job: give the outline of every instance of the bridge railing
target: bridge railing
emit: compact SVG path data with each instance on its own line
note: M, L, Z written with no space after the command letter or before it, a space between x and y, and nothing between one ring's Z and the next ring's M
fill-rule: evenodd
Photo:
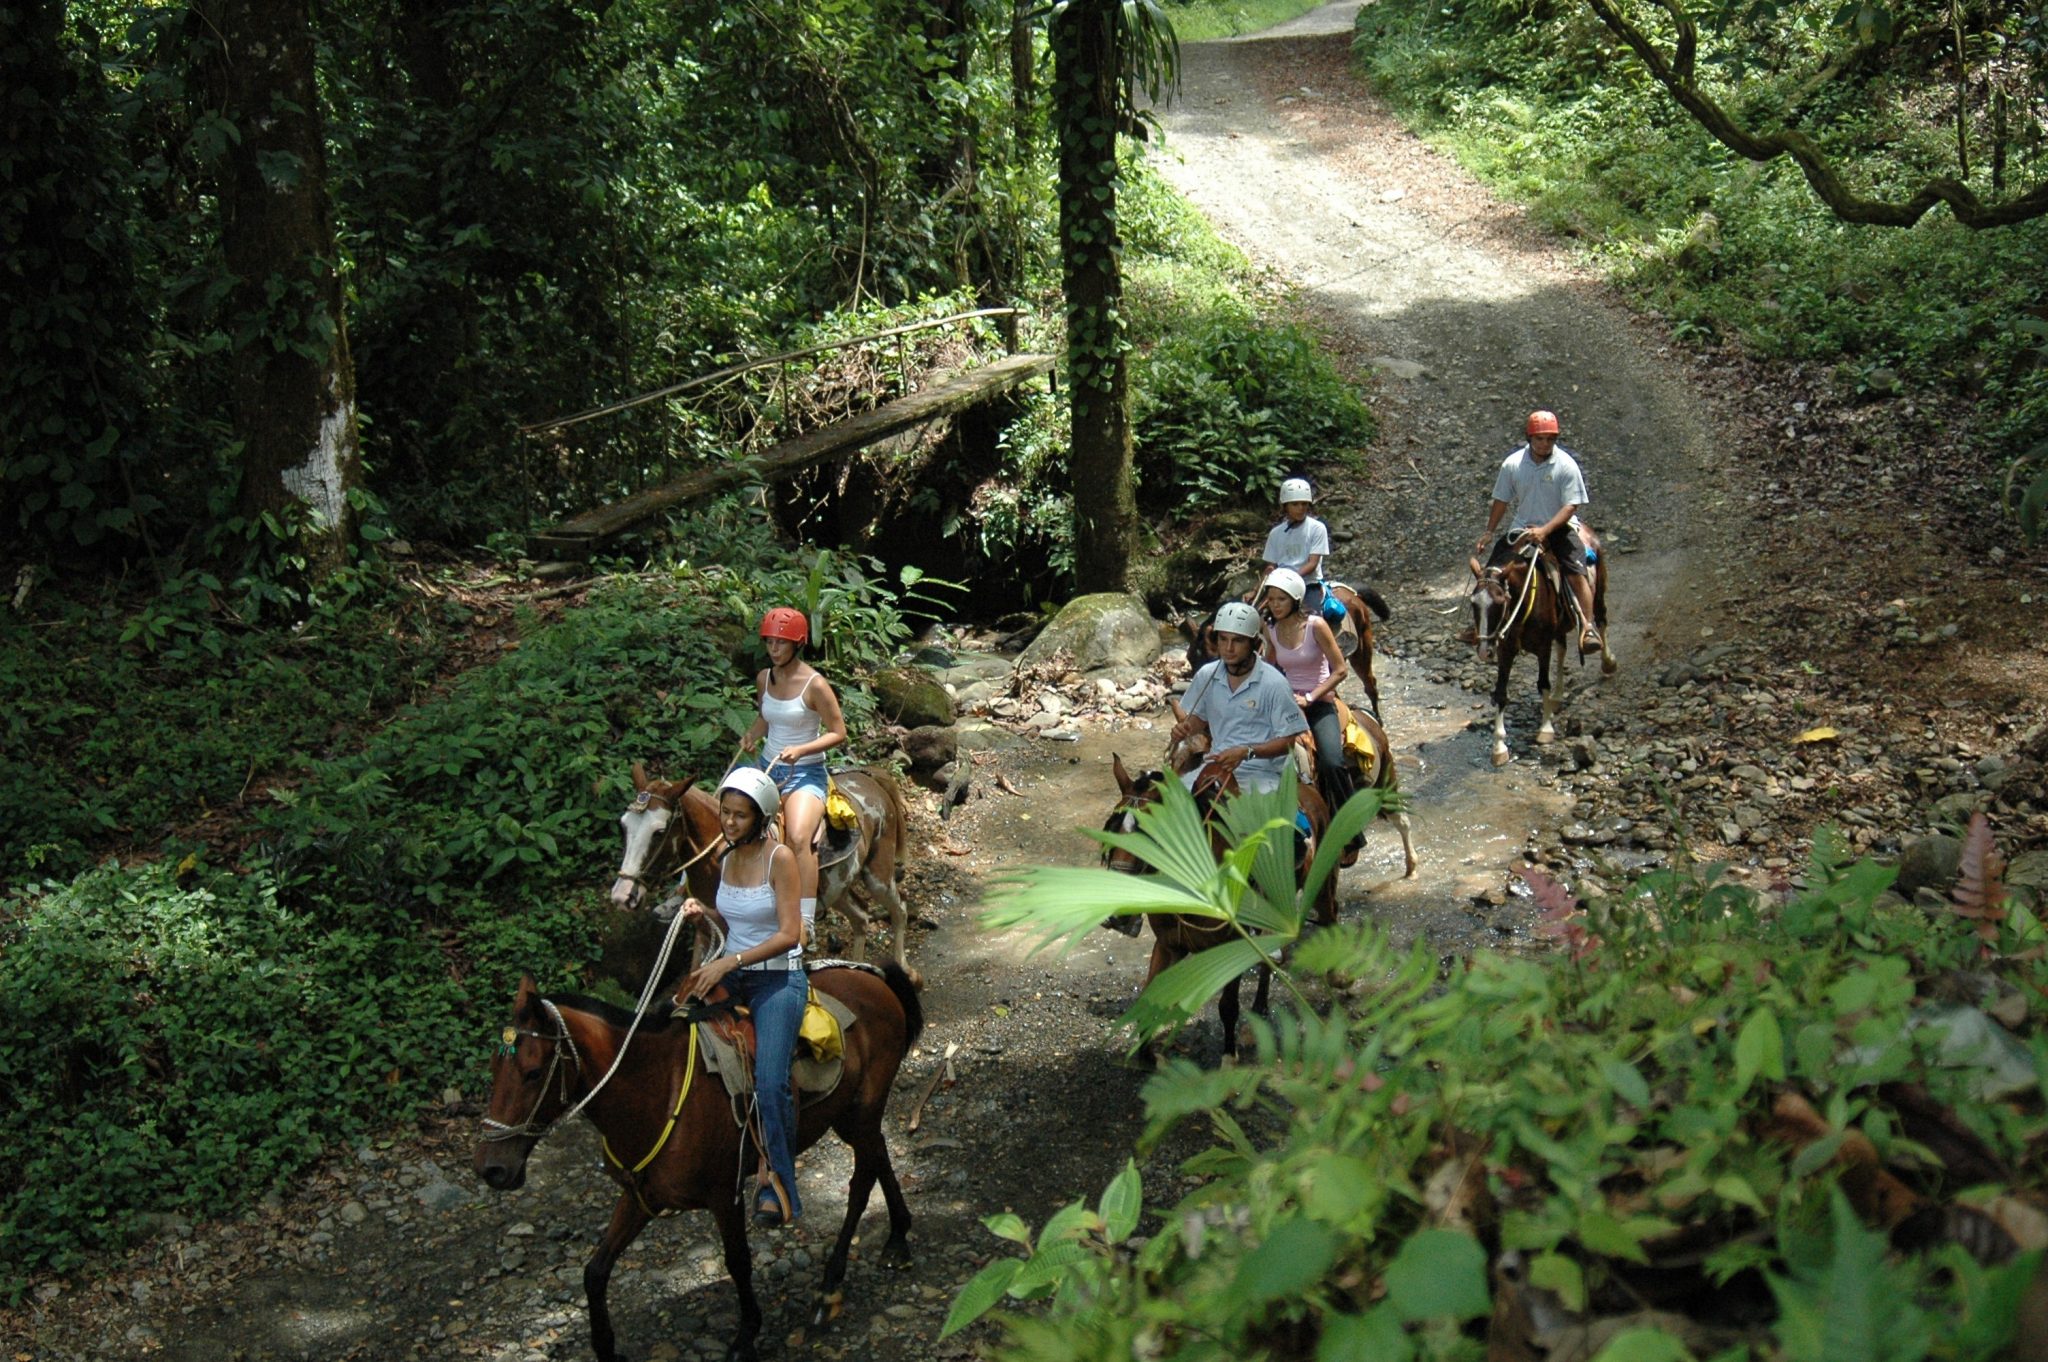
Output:
M974 336L975 323L993 321L1006 351L1015 352L1019 307L996 307L960 312L735 363L664 387L517 428L518 473L529 517L535 526L570 512L656 487L706 463L746 458L774 443L917 390L928 373L967 362L981 353Z

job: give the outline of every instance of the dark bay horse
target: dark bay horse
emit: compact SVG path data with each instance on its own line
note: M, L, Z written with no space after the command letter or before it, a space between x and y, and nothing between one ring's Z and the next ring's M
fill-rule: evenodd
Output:
M1382 724L1370 714L1350 708L1339 699L1340 717L1348 724L1356 724L1363 731L1367 752L1362 753L1347 749L1346 758L1359 791L1374 791L1385 797L1398 796L1398 778L1389 738ZM1391 799L1385 799L1377 816L1394 822L1401 840L1404 857L1404 879L1413 877L1418 865L1412 842L1412 827L1408 814L1391 806ZM1304 754L1300 761L1300 769L1315 770L1313 733L1304 733L1301 741ZM1355 850L1350 850L1339 864L1347 867L1355 861Z
M896 781L886 773L864 768L834 773L833 781L856 810L854 836L842 847L826 834L819 848L818 912L837 909L851 929L846 954L855 961L864 961L872 919L868 906L879 906L889 912L893 959L921 987L920 975L907 963L907 911L898 889L908 857L908 811ZM651 781L640 762L631 767L636 796L621 818L625 849L609 897L620 910L640 907L683 872L689 876L689 893L706 903L714 902L719 881L718 858L722 845L716 798L691 781Z
M1492 763L1499 767L1512 759L1506 741L1505 713L1509 676L1515 658L1524 651L1537 657L1541 723L1535 740L1541 745L1554 742L1557 695L1551 684L1551 659L1554 651L1561 682L1568 644L1578 636L1572 610L1565 604L1557 578L1563 573L1540 546L1531 544L1502 566L1474 567L1478 577L1470 599L1480 661L1496 660L1498 670L1492 698L1496 709ZM1605 599L1607 564L1604 553L1593 565L1594 622L1601 636L1600 653L1603 674L1612 674L1618 666L1608 644Z
M1155 939L1145 981L1147 986L1162 972L1190 955L1238 939L1235 930L1221 921L1184 914L1154 913L1145 916ZM1176 778L1156 769L1132 778L1118 756L1113 756L1113 771L1122 796L1103 826L1105 831L1127 832L1136 830L1135 810L1159 801L1163 781ZM1195 798L1210 829L1212 851L1219 856L1227 849L1222 829L1208 817L1217 802L1238 792L1233 775L1214 780L1197 779ZM1241 978L1237 976L1224 985L1218 1000L1224 1057L1236 1057ZM1326 810L1311 786L1301 786L1302 806L1315 830L1296 868L1297 882L1306 871L1308 858L1328 821ZM1153 868L1122 848L1104 847L1103 866L1127 874L1153 874ZM1335 921L1335 876L1330 876L1317 900L1317 921ZM1271 969L1260 965L1253 1007L1262 1014L1267 1010ZM1157 1062L1150 1040L1141 1049L1148 1062Z
M1357 635L1357 643L1346 660L1368 695L1374 715L1380 714L1380 701L1373 669L1374 649L1372 623L1374 614L1383 621L1391 617L1390 607L1380 593L1369 587L1355 589L1347 584L1332 580L1326 583L1326 592L1344 604ZM1187 658L1191 670L1197 669L1215 656L1211 635L1212 612L1197 623L1183 625L1182 632L1188 643Z
M593 1349L600 1362L617 1362L606 1292L614 1262L650 1220L663 1211L709 1210L720 1231L726 1265L739 1297L739 1328L727 1356L753 1362L762 1316L754 1291L739 1169L755 1167L755 1156L721 1083L705 1073L692 1026L676 1018L642 1022L613 1073L633 1016L627 1010L577 995L542 997L530 977L522 979L493 1066L488 1112L472 1165L494 1190L520 1188L532 1149L562 1115L578 1104L603 1136L609 1172L622 1189L609 1224L584 1272ZM844 1034L844 1073L833 1093L801 1102L794 1148L806 1149L830 1129L855 1155L845 1218L825 1268L813 1323L836 1317L850 1247L875 1184L881 1184L891 1230L880 1257L887 1266L906 1266L911 1216L891 1164L882 1123L891 1085L924 1020L914 989L898 968L839 967L812 972L812 986L844 1003L858 1019Z

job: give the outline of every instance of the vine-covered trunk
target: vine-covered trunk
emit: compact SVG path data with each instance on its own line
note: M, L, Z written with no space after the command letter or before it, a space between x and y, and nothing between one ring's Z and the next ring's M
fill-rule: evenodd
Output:
M296 546L315 578L343 562L353 522L349 497L360 479L354 379L345 333L333 221L328 200L310 0L215 0L204 8L218 39L212 73L222 112L239 134L220 179L223 248L232 275L234 429L243 446L239 501L243 514L297 526Z
M1071 487L1074 505L1074 556L1077 585L1087 591L1124 590L1137 537L1116 205L1119 71L1117 0L1076 0L1054 18L1049 34L1055 63L1054 111L1059 151L1059 220L1067 325L1067 365L1072 407Z

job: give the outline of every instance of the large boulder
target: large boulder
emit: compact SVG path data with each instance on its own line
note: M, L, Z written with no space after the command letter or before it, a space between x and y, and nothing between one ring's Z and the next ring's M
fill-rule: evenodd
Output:
M874 674L870 683L879 711L888 719L907 728L951 725L956 717L953 698L929 672L915 666L887 668Z
M929 772L956 760L959 745L957 730L950 726L924 726L909 730L902 739L901 746L914 772Z
M1138 597L1124 593L1099 593L1079 597L1067 603L1018 658L1018 668L1024 669L1043 662L1058 652L1068 653L1076 670L1087 672L1115 666L1146 667L1159 655L1161 644L1157 626Z

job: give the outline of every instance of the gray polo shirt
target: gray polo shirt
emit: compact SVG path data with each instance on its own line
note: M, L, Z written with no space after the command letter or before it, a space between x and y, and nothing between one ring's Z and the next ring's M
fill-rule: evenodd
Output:
M1539 462L1531 458L1526 444L1503 460L1491 497L1511 507L1510 530L1546 524L1564 505L1586 506L1587 502L1585 483L1577 459L1561 446L1555 447L1549 459Z
M1281 736L1291 736L1307 730L1306 720L1283 673L1260 659L1235 690L1220 658L1197 670L1187 689L1185 709L1208 723L1212 752L1235 746L1254 746ZM1285 753L1276 757L1249 757L1236 769L1240 786L1265 790L1277 789L1287 757Z

